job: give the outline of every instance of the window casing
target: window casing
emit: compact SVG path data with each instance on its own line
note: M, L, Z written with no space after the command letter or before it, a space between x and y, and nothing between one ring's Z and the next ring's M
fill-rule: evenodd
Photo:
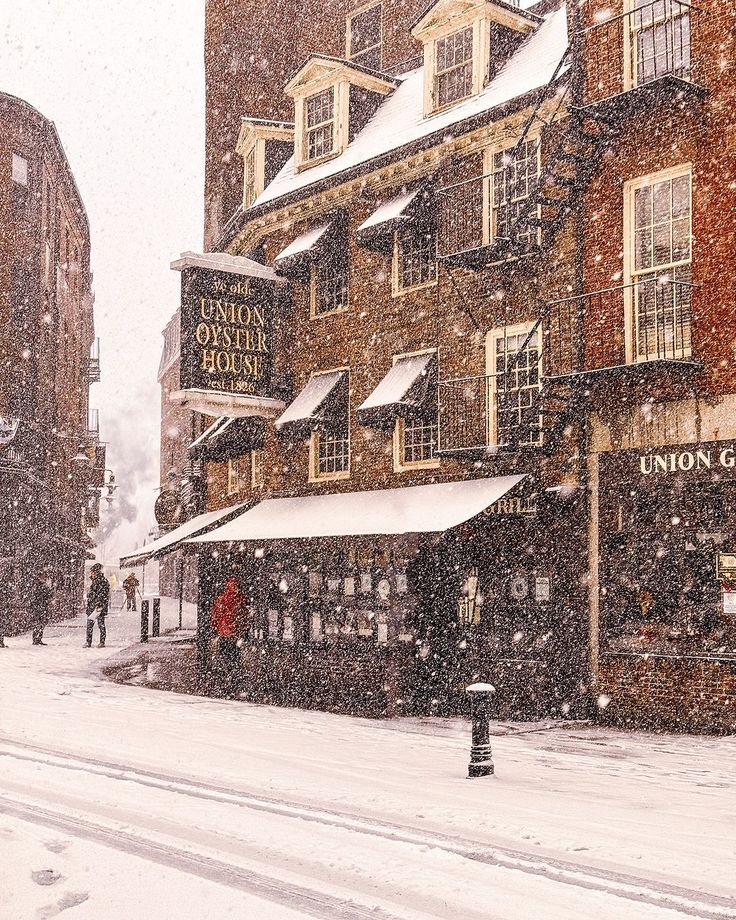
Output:
M509 239L513 233L514 241L532 244L539 243L541 229L525 219L520 220L520 215L537 186L540 172L540 139L526 139L519 145L499 150L494 149L487 152L486 173L489 177L488 197L490 206L488 210L488 225L484 234L488 243L498 239ZM527 215L531 218L538 217L538 211Z
M434 48L434 105L437 109L445 107L470 96L473 92L473 73L474 29L472 25L436 40Z
M632 331L632 350L636 361L668 358L673 359L690 356L691 350L692 263L692 203L690 166L684 166L636 180L628 184L627 193L628 248L627 253L628 298L627 313Z
M378 2L366 7L350 15L347 21L347 56L350 61L365 67L380 71L382 62L382 4Z
M394 252L393 291L394 297L415 289L435 285L437 278L437 238L436 229L432 227L413 226L403 231L397 231L395 235Z
M495 330L489 333L487 344L487 359L489 379L489 443L499 445L515 442L522 446L537 446L541 444L541 428L540 401L542 358L540 333L538 329L533 332L531 323Z
M346 310L348 306L348 280L347 261L343 254L329 249L316 261L311 264L311 289L310 296L312 317L319 317Z
M239 493L241 485L240 460L238 459L228 459L227 476L227 494L230 496Z
M426 413L397 419L395 435L396 441L396 468L403 469L429 467L435 468L439 466L438 447L438 415L432 416Z
M258 194L257 171L257 145L254 143L244 158L244 176L243 205L247 208L254 202Z
M329 87L304 99L304 161L310 162L331 155L335 149L335 87Z
M251 488L255 491L259 491L263 489L265 485L265 457L263 449L259 449L251 451Z

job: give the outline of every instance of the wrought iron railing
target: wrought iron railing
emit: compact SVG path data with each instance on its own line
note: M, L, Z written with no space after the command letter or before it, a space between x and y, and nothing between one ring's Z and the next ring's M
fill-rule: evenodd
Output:
M631 283L544 303L541 314L501 372L440 381L438 385L439 427L439 453L472 454L499 448L544 446L546 414L559 418L561 395L554 385L581 374L660 361L695 363L691 349L692 283L661 276L639 279ZM530 349L536 349L541 341L540 363L528 360Z
M702 10L683 0L636 0L634 9L577 32L576 42L585 75L584 104L597 103L633 89L650 84L665 77L672 77L688 83L702 83L702 69L699 57Z

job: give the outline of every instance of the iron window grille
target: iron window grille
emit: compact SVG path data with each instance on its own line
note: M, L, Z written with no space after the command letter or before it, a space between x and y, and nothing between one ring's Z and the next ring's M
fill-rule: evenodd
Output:
M305 99L305 117L306 125L305 148L305 159L310 161L329 155L334 148L335 87L329 87Z
M473 27L471 26L438 40L435 44L435 64L434 91L436 106L443 107L468 97L472 94L473 78Z

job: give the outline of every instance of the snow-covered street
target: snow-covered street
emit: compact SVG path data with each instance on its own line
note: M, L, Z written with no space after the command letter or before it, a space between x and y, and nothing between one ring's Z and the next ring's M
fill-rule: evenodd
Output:
M13 920L68 914L78 918L187 917L320 918L570 918L594 915L598 918L736 917L731 867L736 859L733 739L630 735L583 725L494 725L495 778L465 779L470 727L460 720L381 722L168 694L106 682L97 671L103 658L135 640L137 618L121 612L110 617L108 649L82 649L82 619L47 629L47 648L32 648L28 637L12 638L2 656L0 833L5 856L0 866L1 916ZM164 604L163 629L176 623L174 604Z

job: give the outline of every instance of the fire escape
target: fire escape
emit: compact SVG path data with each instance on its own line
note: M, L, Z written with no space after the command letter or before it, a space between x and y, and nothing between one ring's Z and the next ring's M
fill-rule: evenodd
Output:
M439 189L438 253L458 298L465 299L453 276L456 268L482 272L486 266L539 257L551 251L562 229L571 225L600 166L602 156L624 120L662 106L681 108L704 95L695 58L700 10L680 0L652 0L624 14L579 30L525 123L517 142L495 171ZM662 272L634 278L627 283L587 292L581 268L575 294L541 302L529 331L487 358L487 374L439 381L440 454L471 459L504 452L540 451L550 455L588 395L592 382L604 374L676 366L682 371L701 367L691 354L690 321L694 286L689 279ZM534 140L540 124L545 145L554 136L542 168L537 167L541 140ZM533 155L535 171L528 165Z

